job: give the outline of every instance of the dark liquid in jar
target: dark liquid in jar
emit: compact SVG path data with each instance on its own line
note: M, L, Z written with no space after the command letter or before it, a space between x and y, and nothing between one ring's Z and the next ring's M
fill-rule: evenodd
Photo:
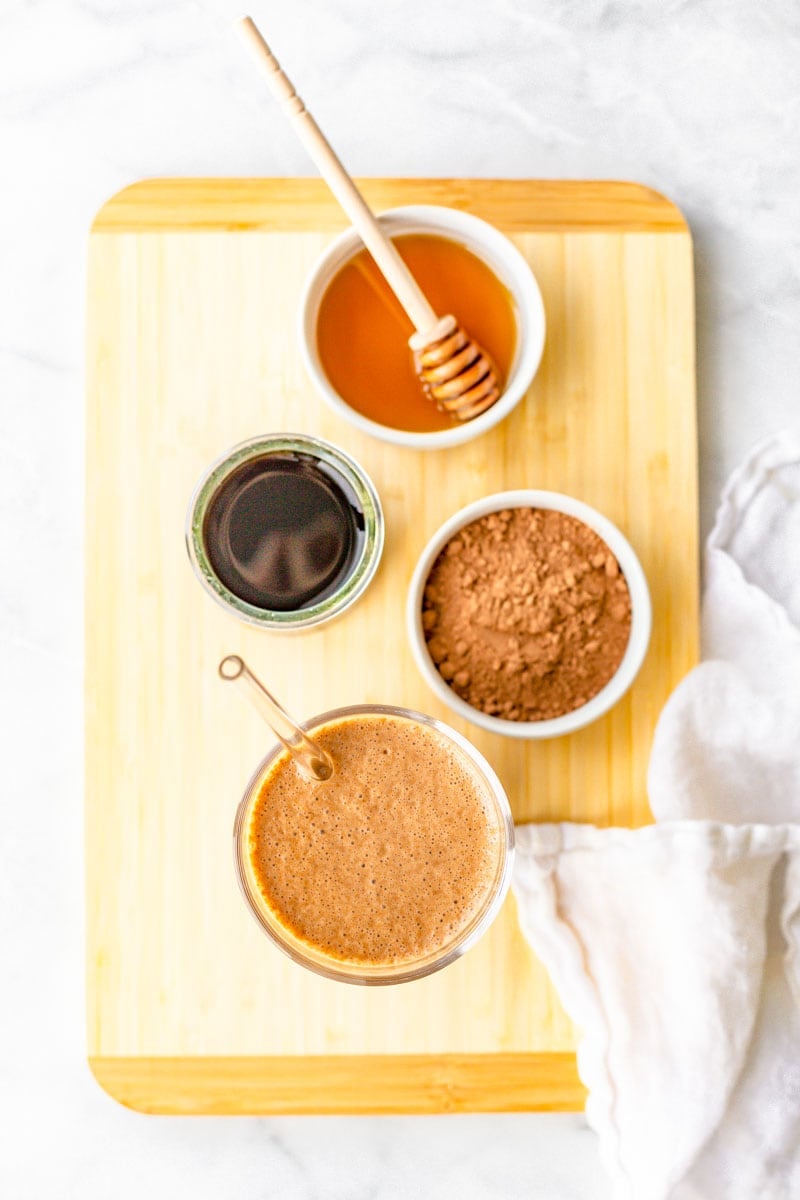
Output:
M364 543L364 515L347 481L309 455L286 453L265 455L236 469L213 495L204 523L203 539L212 568L223 584L239 598L263 610L286 612L310 607L335 592L353 569Z

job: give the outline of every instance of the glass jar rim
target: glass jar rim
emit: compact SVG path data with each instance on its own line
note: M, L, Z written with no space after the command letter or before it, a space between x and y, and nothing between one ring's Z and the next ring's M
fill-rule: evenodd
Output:
M363 594L378 568L384 544L384 520L378 493L369 475L350 455L331 443L311 435L295 433L276 433L252 437L233 446L208 466L195 486L187 509L185 539L191 565L202 587L215 601L239 619L260 628L287 631L307 628L331 619L349 607ZM242 599L224 585L212 567L204 542L203 533L205 518L212 500L229 475L244 464L260 457L283 453L304 454L323 463L346 482L355 494L364 516L364 546L337 590L323 599L301 609L283 611L263 609Z
M267 905L255 895L248 881L245 866L247 819L265 771L284 750L279 743L262 760L249 780L236 812L233 835L234 863L238 884L249 909L263 931L280 950L296 963L328 979L367 986L382 986L417 980L440 970L458 959L480 939L498 915L510 886L514 857L515 827L507 793L491 765L469 739L439 719L404 707L376 704L360 704L331 709L300 724L309 733L323 725L348 717L384 715L403 719L433 728L467 758L485 786L494 806L494 815L503 840L498 859L498 869L485 901L478 912L452 942L420 959L374 966L361 962L350 963L325 954L298 938L292 939L276 916L271 923L264 915Z

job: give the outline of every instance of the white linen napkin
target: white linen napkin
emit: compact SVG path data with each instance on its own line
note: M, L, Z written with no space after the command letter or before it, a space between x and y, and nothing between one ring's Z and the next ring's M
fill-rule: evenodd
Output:
M687 816L734 822L800 822L800 437L787 433L760 444L727 484L706 551L702 633L704 662L690 674L666 704L656 732L648 777L649 798L657 821Z
M523 932L554 978L565 1008L581 1030L578 1067L589 1091L587 1117L597 1133L616 1197L643 1200L794 1200L800 1197L800 465L800 439L787 434L760 445L727 486L707 548L703 627L705 662L689 674L668 702L656 732L647 786L659 825L635 831L573 825L520 827L514 886Z

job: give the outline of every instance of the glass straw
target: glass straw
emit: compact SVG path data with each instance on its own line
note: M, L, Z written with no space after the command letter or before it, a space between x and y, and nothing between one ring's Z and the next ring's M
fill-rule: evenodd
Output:
M329 780L334 773L334 762L330 755L311 739L253 673L239 655L228 655L220 662L218 670L221 678L238 684L294 760L300 772L312 782L323 782Z

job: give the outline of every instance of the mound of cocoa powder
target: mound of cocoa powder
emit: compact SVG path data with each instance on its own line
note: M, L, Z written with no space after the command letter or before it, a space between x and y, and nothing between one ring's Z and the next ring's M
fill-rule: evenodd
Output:
M630 593L618 563L605 542L582 521L552 510L518 508L487 515L466 526L447 543L431 570L424 591L422 619L430 655L446 683L470 705L488 714L516 721L540 721L573 711L599 692L616 671L627 647L631 623Z

